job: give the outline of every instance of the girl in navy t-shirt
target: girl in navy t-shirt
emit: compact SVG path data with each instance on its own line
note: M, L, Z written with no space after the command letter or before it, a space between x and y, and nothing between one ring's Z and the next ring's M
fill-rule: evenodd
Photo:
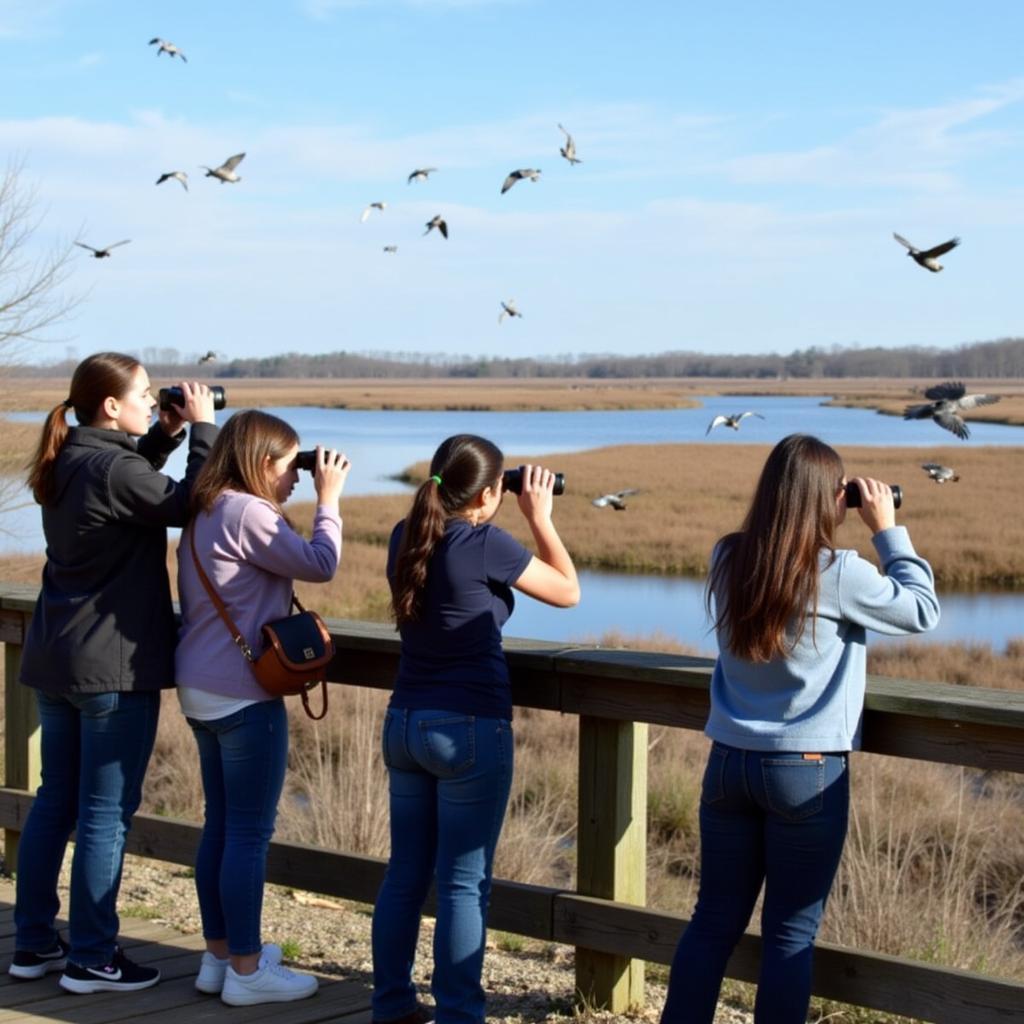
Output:
M484 994L480 983L493 858L509 795L513 768L512 709L508 671L501 643L501 629L514 608L513 588L557 607L570 607L580 600L576 570L551 521L554 475L540 466L525 466L518 504L534 535L536 555L490 521L501 505L503 457L497 446L475 435L456 435L443 442L432 459L429 479L417 490L409 516L393 529L386 568L402 644L399 670L383 729L383 752L390 779L391 851L387 872L376 902L373 924L374 1023L417 1024L430 1019L429 1011L417 1005L411 974L423 901L436 874L437 907L432 984L438 1024L475 1024L484 1020Z

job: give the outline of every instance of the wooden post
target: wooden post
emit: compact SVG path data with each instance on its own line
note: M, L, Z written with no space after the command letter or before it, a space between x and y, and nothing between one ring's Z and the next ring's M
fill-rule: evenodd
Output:
M26 620L20 616L20 630L8 614L5 619L0 637L4 642L4 703L5 707L4 784L9 787L35 791L41 782L40 730L34 691L18 683L22 649L22 641ZM4 829L4 859L6 871L11 874L16 871L20 831Z
M648 725L584 716L580 716L577 892L581 894L644 906L646 896L647 758ZM644 1004L644 961L577 947L576 954L576 996L586 1005L618 1013Z

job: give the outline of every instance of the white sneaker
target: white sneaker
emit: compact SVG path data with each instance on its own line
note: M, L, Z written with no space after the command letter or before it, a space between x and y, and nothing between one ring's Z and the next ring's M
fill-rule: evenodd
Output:
M199 991L206 994L218 995L222 992L227 968L230 962L228 958L222 959L217 958L210 951L205 951L202 956L200 968L195 981L195 988ZM280 964L283 954L279 945L271 943L265 943L262 948L260 966L264 963Z
M318 979L312 975L296 973L278 964L267 962L261 957L258 971L248 975L240 975L228 965L220 998L224 1003L234 1006L252 1005L264 1003L290 1001L306 998L315 994L318 988Z

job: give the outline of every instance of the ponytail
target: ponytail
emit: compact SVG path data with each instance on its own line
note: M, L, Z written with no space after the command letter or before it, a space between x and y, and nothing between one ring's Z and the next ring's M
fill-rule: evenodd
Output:
M51 410L45 421L37 447L32 459L27 466L28 474L27 482L36 502L41 505L51 505L55 498L55 484L53 470L53 465L68 435L69 429L66 419L68 406L64 401Z
M392 609L398 626L416 621L421 617L431 559L444 535L447 523L469 504L484 488L498 486L503 464L503 454L493 443L475 435L463 434L448 438L437 448L430 466L430 477L418 488L405 523L395 561L392 585Z

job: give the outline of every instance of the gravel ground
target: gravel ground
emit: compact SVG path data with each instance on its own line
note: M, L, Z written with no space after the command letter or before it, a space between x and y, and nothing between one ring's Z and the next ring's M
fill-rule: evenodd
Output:
M537 1022L564 1022L656 1024L665 997L665 984L649 979L646 986L646 1009L628 1016L596 1012L581 1014L573 1005L573 948L491 932L484 967L484 986L488 994L488 1021L497 1024L533 1024ZM263 914L264 940L284 944L294 966L365 983L369 987L371 981L370 908L274 886L267 886ZM126 860L119 904L121 916L159 920L184 933L199 933L201 928L190 870L130 855ZM429 976L433 920L424 918L414 978L429 1004ZM716 1024L750 1024L753 1018L742 1010L722 1004L715 1019ZM661 968L649 968L650 973L664 974Z

